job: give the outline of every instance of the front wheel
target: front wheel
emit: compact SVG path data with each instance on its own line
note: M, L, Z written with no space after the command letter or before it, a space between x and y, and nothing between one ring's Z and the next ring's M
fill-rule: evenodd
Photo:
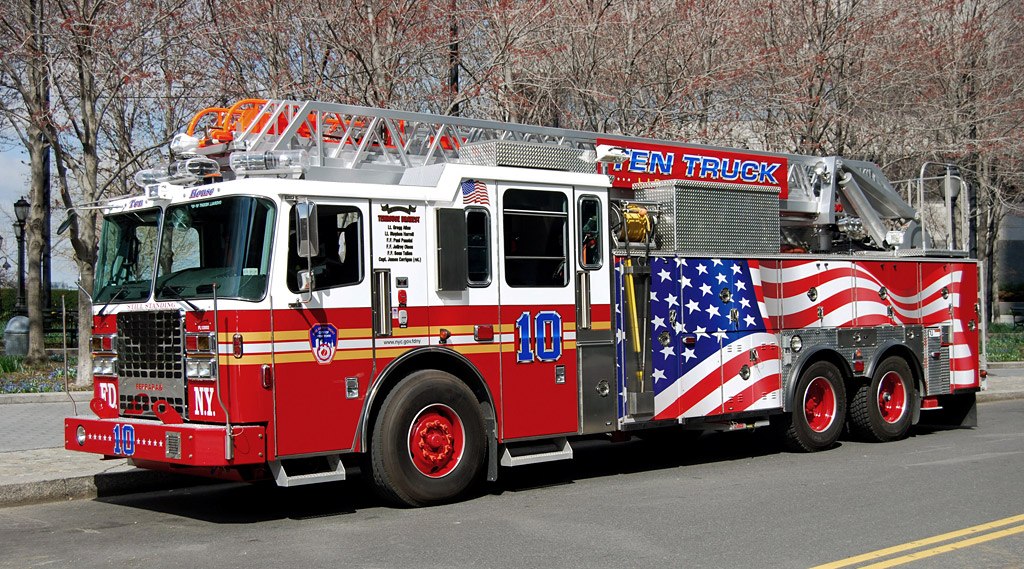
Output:
M861 385L854 394L850 402L850 422L851 432L863 439L871 441L886 442L901 439L907 434L911 423L911 403L914 397L914 389L910 367L902 357L892 356L882 361L872 376L871 381Z
M826 361L819 361L806 368L800 376L794 393L793 410L789 414L778 416L775 422L780 429L784 443L792 450L811 452L824 450L833 446L841 434L845 421L846 403L842 375L837 367Z
M386 398L376 420L372 436L371 463L374 484L381 495L390 501L411 506L425 506L455 499L471 487L479 478L485 453L484 423L479 403L470 389L454 376L437 370L423 370L404 378Z

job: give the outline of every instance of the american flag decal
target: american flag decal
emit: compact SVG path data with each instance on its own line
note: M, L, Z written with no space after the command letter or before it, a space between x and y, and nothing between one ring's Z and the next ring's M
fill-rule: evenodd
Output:
M931 331L947 325L951 330L950 355L950 381L941 393L978 386L977 286L976 267L971 263L874 260L854 261L834 259L773 260L651 257L649 299L638 298L638 318L643 318L642 302L649 302L648 337L650 342L646 358L651 371L644 388L655 393L655 419L700 417L782 407L780 331L891 326L923 326ZM630 347L629 330L623 266L617 263L615 276L615 317L620 404L619 417L626 418L625 399L639 359ZM638 293L644 286L637 280Z
M461 183L461 188L464 204L474 204L487 205L489 204L486 184L480 181L466 180Z
M779 406L779 353L774 334L768 333L757 263L753 261L722 259L653 258L651 262L650 327L653 349L651 360L656 419L713 415L775 407ZM623 319L618 312L616 318L620 353L625 357ZM739 374L745 365L751 374L745 379ZM751 349L760 354L756 361L751 360ZM617 280L621 279L621 264L617 269Z

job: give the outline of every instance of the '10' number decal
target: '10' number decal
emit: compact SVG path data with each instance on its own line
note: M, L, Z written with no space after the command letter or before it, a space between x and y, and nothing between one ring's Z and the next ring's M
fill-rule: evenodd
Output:
M551 311L541 311L531 318L530 312L523 312L515 323L516 331L517 363L530 363L536 360L543 361L556 361L562 356L562 320L559 313Z
M129 456L134 455L135 449L135 439L134 426L129 424L121 425L116 423L113 428L114 436L114 454L123 454Z

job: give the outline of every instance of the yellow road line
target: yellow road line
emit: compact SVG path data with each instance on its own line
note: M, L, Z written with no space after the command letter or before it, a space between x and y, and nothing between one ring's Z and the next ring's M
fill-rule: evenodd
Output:
M1019 515L971 527L883 549L811 568L812 569L836 569L851 566L863 562L882 558L897 553L987 531L996 528L1024 521L1024 515ZM1024 525L995 533L1009 535L1024 531ZM959 542L950 546L955 546L997 534L988 534L988 535ZM867 566L876 569L893 566L884 564L888 562ZM906 559L900 563L912 561L915 559ZM1005 535L999 535L990 539L996 539ZM908 558L916 554L912 554L899 559ZM980 543L989 539L983 539ZM940 551L931 555L943 552Z
M862 567L861 569L883 569L928 558L939 554L964 548L1016 534L1024 532L1024 526L1019 526L987 534L931 549L913 553L886 561Z

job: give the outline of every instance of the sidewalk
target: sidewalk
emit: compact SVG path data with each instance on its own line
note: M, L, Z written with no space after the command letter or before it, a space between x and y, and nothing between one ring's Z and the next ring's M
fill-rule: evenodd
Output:
M0 507L42 502L115 495L205 484L210 482L203 478L142 470L129 466L124 459L104 460L92 454L63 450L63 417L74 415L74 406L66 393L0 395ZM987 389L977 395L979 403L1011 399L1024 399L1024 361L1007 364L990 364L988 368ZM72 394L79 416L93 416L88 404L92 392L76 392Z

